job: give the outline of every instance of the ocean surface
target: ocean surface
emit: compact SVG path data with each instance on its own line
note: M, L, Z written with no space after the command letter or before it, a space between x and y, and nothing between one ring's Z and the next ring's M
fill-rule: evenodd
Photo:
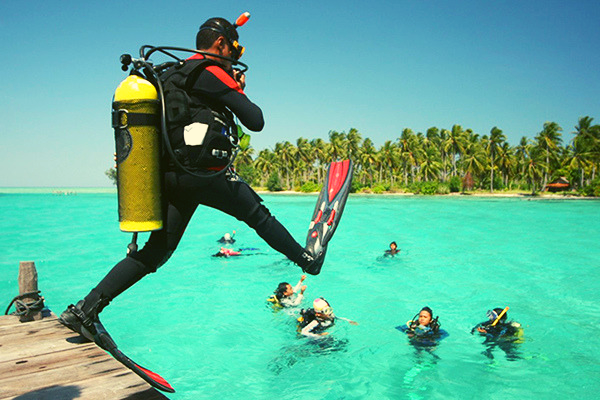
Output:
M274 312L265 301L281 280L296 284L302 271L267 246L253 231L235 219L208 208L198 209L175 255L156 273L148 276L116 299L101 315L102 321L123 351L139 363L162 374L177 390L169 399L247 398L252 399L417 399L596 398L600 372L600 201L448 197L411 197L351 196L336 236L332 239L322 274L308 277L304 307L310 307L313 299L322 295L330 302L336 315L358 321L358 327L339 319L325 341L297 337L294 311ZM48 307L57 314L87 294L122 256L131 237L118 229L116 193L109 191L103 193L60 191L56 193L14 190L0 194L0 299L6 306L18 292L18 261L36 261L40 287ZM512 346L508 355L500 347L488 348L481 337L470 334L472 326L486 319L487 309L509 306L508 318L523 324L523 341ZM300 242L304 242L316 195L264 195L265 204ZM432 308L449 336L430 349L416 349L396 327L404 323L426 305ZM210 257L221 247L215 240L236 229L236 248L256 248L251 255L226 259ZM396 241L402 253L394 258L381 257L391 241Z

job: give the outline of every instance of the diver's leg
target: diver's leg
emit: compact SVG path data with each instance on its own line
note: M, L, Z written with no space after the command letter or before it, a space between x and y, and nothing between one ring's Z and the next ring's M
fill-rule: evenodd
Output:
M301 267L308 265L312 258L298 242L293 238L289 232L269 211L262 203L260 196L241 179L233 177L228 178L223 175L214 179L209 189L199 194L198 202L224 212L244 222L256 231L258 235L274 249L283 254Z
M164 211L164 226L162 230L152 232L148 241L142 250L132 253L115 265L112 269L86 297L75 305L71 305L61 315L61 320L70 328L82 334L81 325L97 318L99 313L116 297L148 274L154 272L167 261L176 248L198 204L189 201L183 197L176 195L177 191L172 189Z

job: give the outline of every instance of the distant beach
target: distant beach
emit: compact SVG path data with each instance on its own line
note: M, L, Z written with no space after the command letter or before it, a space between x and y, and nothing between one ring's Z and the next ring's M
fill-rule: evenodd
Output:
M474 191L465 193L456 193L432 195L419 195L407 192L364 193L351 193L352 196L373 196L396 197L412 196L425 197L482 197L505 198L515 198L575 200L598 200L598 197L589 197L573 195L572 193L565 194L555 193L538 193L533 197L530 193L522 192L510 192L498 191L493 193L482 191ZM117 194L117 187L5 187L0 189L0 194L52 194L62 196L82 194ZM260 188L253 188L257 193L263 195L314 195L319 194L316 192L307 193L298 191L279 191L273 192Z
M45 194L68 195L96 193L117 193L116 187L44 187L0 187L0 194Z

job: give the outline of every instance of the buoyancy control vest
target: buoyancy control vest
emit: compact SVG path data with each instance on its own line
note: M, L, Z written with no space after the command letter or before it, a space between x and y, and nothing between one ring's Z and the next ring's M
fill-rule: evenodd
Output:
M316 313L313 307L308 309L302 309L300 312L300 317L297 318L298 324L298 331L300 331L305 327L315 320L318 322L318 325L312 329L311 333L321 333L335 324L335 320L331 319L326 321L322 321L316 318Z
M238 141L237 129L233 120L233 115L226 107L215 104L204 94L193 88L201 73L210 65L220 65L216 62L205 58L193 57L180 64L174 65L161 74L160 78L163 86L166 110L167 130L173 151L179 162L185 167L193 171L208 169L221 169L226 166ZM171 167L175 164L171 161L165 164Z

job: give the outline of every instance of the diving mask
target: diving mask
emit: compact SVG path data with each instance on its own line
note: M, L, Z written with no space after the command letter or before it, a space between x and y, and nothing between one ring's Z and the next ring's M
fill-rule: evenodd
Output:
M493 310L488 310L486 314L486 315L490 321L494 322L497 318L498 320L498 314Z

